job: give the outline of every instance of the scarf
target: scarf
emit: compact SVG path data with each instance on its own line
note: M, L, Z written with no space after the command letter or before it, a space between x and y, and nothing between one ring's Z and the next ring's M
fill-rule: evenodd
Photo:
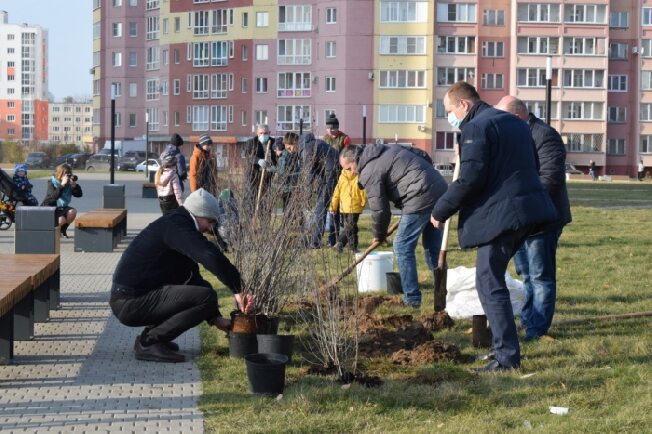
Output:
M63 187L58 179L54 176L52 176L51 181L54 187L61 190L59 197L57 200L56 205L59 208L64 208L68 206L72 198L72 188L69 184Z

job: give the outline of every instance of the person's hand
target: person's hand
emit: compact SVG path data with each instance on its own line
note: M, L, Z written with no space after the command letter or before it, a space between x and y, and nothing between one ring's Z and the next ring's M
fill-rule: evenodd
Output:
M249 293L243 294L239 293L235 295L235 299L238 307L241 312L245 313L249 313L253 312L254 307L254 299L253 294Z
M270 166L270 164L264 159L259 159L257 162L258 166L263 169L264 169Z
M62 179L61 180L61 185L63 186L67 185L70 181L70 177L68 175L64 175Z
M431 222L435 229L441 229L444 227L444 223L441 222L437 220L433 217L431 215Z

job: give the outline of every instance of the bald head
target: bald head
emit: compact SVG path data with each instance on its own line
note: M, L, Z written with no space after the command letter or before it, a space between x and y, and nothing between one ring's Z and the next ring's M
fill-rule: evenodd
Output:
M502 98L494 107L500 110L512 113L521 119L525 121L529 120L529 112L524 102L517 98L509 95Z

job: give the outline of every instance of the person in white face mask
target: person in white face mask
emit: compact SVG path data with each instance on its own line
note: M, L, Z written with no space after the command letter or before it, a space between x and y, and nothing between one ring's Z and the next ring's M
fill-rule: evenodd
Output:
M261 196L265 194L273 178L273 172L271 168L276 166L277 162L277 156L273 149L275 138L270 135L269 125L264 124L259 124L256 128L256 135L247 141L245 145L245 157L246 161L245 172L244 212L247 216L253 216L256 205L256 201L261 180L263 176Z

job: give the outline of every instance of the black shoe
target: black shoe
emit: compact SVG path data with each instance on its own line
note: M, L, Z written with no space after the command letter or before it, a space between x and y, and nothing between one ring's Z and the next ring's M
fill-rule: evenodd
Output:
M495 360L495 352L496 351L492 350L491 351L485 354L477 355L475 358L476 361L490 361Z
M60 226L60 232L61 236L65 238L69 238L68 234L67 233L67 228L69 227L69 223L68 225L67 223Z
M176 343L172 341L168 341L170 342L161 342L161 345L165 346L168 350L175 352L178 352L179 350L179 345Z
M134 347L135 358L140 360L169 363L177 363L185 361L185 357L182 355L169 350L164 343L157 343L147 346L142 346L139 335L136 339Z
M480 374L483 373L501 372L510 371L517 368L506 367L502 365L496 360L494 359L486 365L484 367L471 369L472 372Z

